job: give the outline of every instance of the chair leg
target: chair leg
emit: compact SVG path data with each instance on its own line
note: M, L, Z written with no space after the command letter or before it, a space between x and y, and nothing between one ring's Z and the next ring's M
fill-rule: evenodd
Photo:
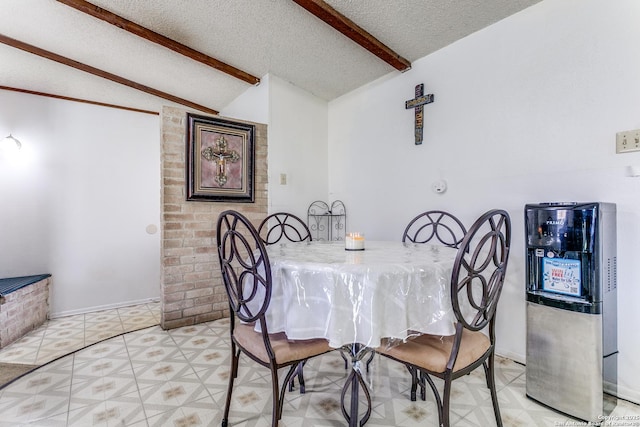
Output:
M231 350L231 367L229 375L229 379L227 395L224 413L221 423L222 427L227 427L228 423L228 417L229 413L234 381L237 376L239 356L240 351L236 349L235 343L232 341Z
M272 408L272 427L278 427L278 421L280 418L281 398L281 394L279 389L277 367L273 366L271 367L272 387L272 399L273 403ZM283 384L283 389L286 389L286 384L287 383Z
M411 375L411 381L410 400L412 401L416 401L416 392L418 384L418 376L417 369L414 367L410 365L406 365L406 366L408 370Z
M366 372L369 373L370 371L370 365L374 359L376 353L374 352L376 351L372 351L366 363Z
M298 379L300 387L300 394L305 394L305 382L303 374L303 368L306 361L304 361L299 363L298 367L296 370L296 375L294 375L298 377Z
M493 405L494 414L496 419L496 423L498 427L502 427L502 421L500 412L499 407L497 393L495 383L495 373L494 354L492 353L482 366L485 368L485 373L488 387L490 391Z
M301 362L299 364L291 365L284 379L283 384L278 397L279 404L278 409L278 421L281 417L283 412L283 408L284 398L288 384L290 385L294 378ZM276 398L274 395L274 401ZM277 382L276 385L277 388Z
M441 411L440 426L443 427L450 427L450 408L451 386L452 382L450 374L445 375L444 382L444 391L441 408L442 407Z
M439 425L442 426L444 417L443 412L443 406L441 398L436 386L430 376L422 371L419 371L420 375L421 391L422 399L426 401L426 387L425 382L428 383L433 393L438 411L439 421Z
M348 368L348 360L347 358L341 350L340 353L340 354L344 361L344 369L347 370Z
M419 372L414 366L406 365L411 375L412 379L412 383L411 387L410 396L411 401L416 401L417 387L420 386L420 394L421 400L426 401L426 394L425 375L422 371Z
M289 392L292 392L295 387L295 379L297 376L299 381L300 387L300 394L304 394L305 392L305 385L303 373L303 368L306 362L306 359L305 361L299 362L296 368L296 372L294 376L292 376L288 384L289 384L289 389L288 387Z

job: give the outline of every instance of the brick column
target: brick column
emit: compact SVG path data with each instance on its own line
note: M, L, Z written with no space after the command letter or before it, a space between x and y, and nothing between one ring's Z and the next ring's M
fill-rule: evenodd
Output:
M219 213L227 209L234 209L244 213L256 226L267 214L267 125L252 123L255 127L255 203L230 203L222 202L186 201L186 110L172 107L163 107L161 118L161 169L162 185L161 222L162 226L161 325L164 330L218 319L229 315L226 294L221 281L216 250L215 226Z
M49 288L51 280L49 277L21 288L3 297L0 297L0 348L4 348L21 337L42 325L49 318Z

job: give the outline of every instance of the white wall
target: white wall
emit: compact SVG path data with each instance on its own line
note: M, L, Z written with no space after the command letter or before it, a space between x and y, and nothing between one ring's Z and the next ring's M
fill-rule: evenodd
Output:
M268 123L269 213L284 211L293 213L306 221L307 208L315 200L326 200L328 192L328 165L327 134L328 106L326 101L320 99L273 75L269 75L262 78L259 86L248 89L243 95L221 111L222 115L244 120ZM281 184L280 179L281 174L286 174L286 184Z
M468 225L481 213L496 206L510 211L514 232L510 266L498 317L498 352L524 362L525 354L525 332L523 204L545 201L606 201L618 204L619 363L619 395L640 403L640 341L636 330L640 320L636 302L640 299L640 271L637 260L640 249L640 178L627 177L626 166L640 164L640 152L615 155L615 132L640 128L640 57L637 52L640 35L640 3L635 0L547 0L413 63L411 71L401 74L394 73L329 103L329 197L345 200L351 225L374 239L399 239L407 220L422 210L441 208L457 213ZM414 85L424 82L426 93L435 93L435 103L425 106L424 145L413 145L413 111L404 110L404 101L413 97ZM431 191L431 183L443 177L450 184L447 192L439 196Z
M0 157L0 278L46 273L53 274L51 309L53 317L124 305L159 298L160 289L160 233L148 234L147 226L159 227L160 211L160 133L158 116L132 112L0 90L0 136L11 133L24 143L19 158ZM314 200L327 198L327 103L275 77L265 76L260 85L249 89L220 113L229 117L269 124L270 211L286 210L305 218L307 206ZM279 185L279 173L287 173L287 185Z
M159 298L160 282L160 233L151 234L146 231L149 225L159 228L160 210L160 155L159 120L157 116L0 90L0 135L4 136L10 132L24 143L18 158L0 157L0 277L12 277L44 273L52 273L51 314L57 316Z
M270 75L263 76L258 85L250 87L238 97L220 111L219 115L233 119L243 120L258 123L268 123L269 115Z

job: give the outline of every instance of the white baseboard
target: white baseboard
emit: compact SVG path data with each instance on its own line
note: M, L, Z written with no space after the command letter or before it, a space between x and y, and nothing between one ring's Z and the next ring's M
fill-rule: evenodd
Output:
M91 307L54 313L50 313L49 318L53 319L75 315L83 314L112 309L127 307L135 305L138 305L160 301L159 297L157 298L150 298L139 300L130 301L98 306Z
M617 386L617 396L619 399L623 399L636 404L640 405L640 391L621 386L619 383Z
M524 355L519 354L510 352L502 352L497 349L496 350L496 355L499 356L512 360L523 365L527 364L526 363L526 356Z

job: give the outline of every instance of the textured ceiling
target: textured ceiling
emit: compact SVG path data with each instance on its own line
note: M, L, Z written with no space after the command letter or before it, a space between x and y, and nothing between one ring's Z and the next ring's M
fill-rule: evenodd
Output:
M96 5L258 77L271 73L325 100L331 100L386 74L399 72L289 0L90 0ZM217 110L221 109L248 88L248 84L53 0L0 0L0 34L7 36L153 88ZM541 0L326 0L330 5L409 61L414 61ZM5 45L0 43L0 85L82 99L156 111L162 106L176 104Z

